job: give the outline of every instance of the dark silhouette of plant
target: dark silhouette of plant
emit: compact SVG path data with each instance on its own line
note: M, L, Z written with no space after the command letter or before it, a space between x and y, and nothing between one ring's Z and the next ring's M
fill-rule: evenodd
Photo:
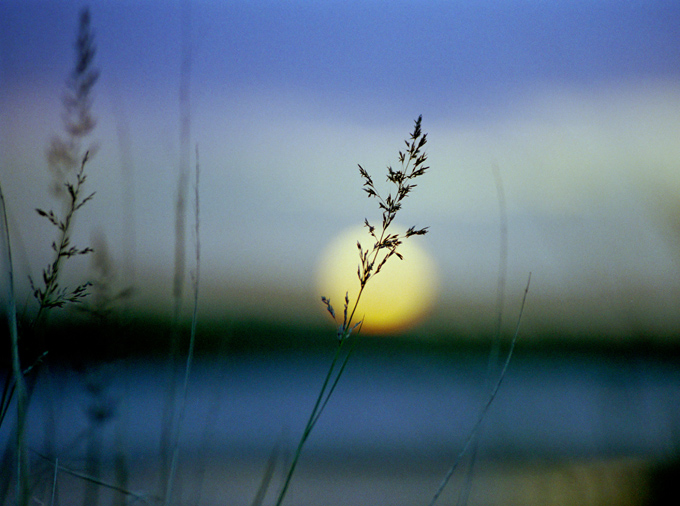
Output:
M40 282L36 283L29 277L30 286L39 306L35 318L19 335L14 331L12 342L12 376L7 378L0 403L0 422L4 419L15 391L17 395L16 439L5 450L2 461L2 474L4 479L0 481L0 497L6 497L13 474L16 481L16 503L23 506L29 503L29 478L28 455L25 439L26 423L26 410L35 385L35 374L29 374L46 354L44 343L33 342L36 335L35 331L45 320L50 310L81 301L87 294L88 282L72 288L60 286L60 276L64 260L90 253L92 249L88 247L81 248L71 244L71 236L75 214L93 197L94 193L83 196L83 187L86 181L85 167L90 158L91 148L82 153L82 140L92 132L96 123L91 113L91 91L99 76L99 71L93 68L93 59L95 54L94 39L90 26L90 14L88 8L81 10L75 47L76 53L75 67L66 83L66 91L63 98L64 112L62 117L66 137L53 137L47 152L48 166L53 178L50 190L62 203L62 211L36 209L37 213L48 220L57 230L57 239L52 242L53 260L43 269ZM26 355L23 350L31 351L31 347L40 349L36 355Z
M378 274L389 258L394 256L404 259L398 249L405 239L415 235L426 235L427 227L420 229L411 226L403 235L388 230L402 206L403 201L416 186L413 181L424 174L429 167L425 166L427 155L422 151L427 141L427 134L423 134L421 126L422 115L415 121L414 131L410 134L410 140L405 140L407 148L406 152L399 151L400 170L394 170L391 166L387 166L387 181L396 185L396 192L383 198L375 186L371 177L360 164L359 171L363 181L363 189L369 197L377 199L379 207L382 211L382 224L380 232L365 219L364 224L375 241L372 247L366 249L357 241L360 261L357 273L360 289L350 312L350 300L347 292L344 301L343 321L337 329L338 343L334 356L298 445L275 506L280 506L286 494L304 445L333 393L358 341L358 332L348 350L343 350L353 331L361 326L361 321L354 323L354 316L363 292L369 280ZM336 314L330 299L322 296L321 301L336 322Z
M62 308L65 304L80 302L87 294L88 282L81 284L74 288L60 287L59 282L60 269L63 261L76 256L85 255L94 251L89 247L81 248L71 245L70 234L75 213L94 197L94 192L85 197L81 195L86 178L84 169L89 157L89 150L83 157L80 170L76 173L76 183L64 182L69 200L66 215L62 219L53 211L36 210L39 215L44 217L59 230L59 239L53 242L51 247L55 253L53 261L42 271L42 285L37 287L31 278L30 282L33 293L39 304L39 309L35 319L37 323L45 311L55 307Z
M403 237L396 233L389 233L388 230L402 206L402 202L417 185L413 183L416 178L423 175L429 168L425 163L427 156L422 150L427 142L427 134L423 134L421 129L422 115L415 121L414 130L409 140L404 140L407 147L405 152L399 151L399 160L402 169L394 171L392 167L388 166L387 181L397 186L396 192L394 196L390 192L384 199L376 188L371 177L363 167L359 165L360 174L364 181L363 190L367 193L369 198L377 198L379 207L382 211L382 225L380 234L376 234L376 227L372 225L365 218L364 223L370 234L376 241L371 249L364 249L358 241L357 245L361 262L358 269L358 276L360 283L360 289L352 312L346 325L350 325L362 293L370 277L378 274L389 258L393 256L403 259L402 255L397 251L403 240L415 235L423 235L427 234L428 226L417 230L413 225L404 233Z
M53 177L51 188L52 193L63 202L64 211L60 213L50 210L37 209L38 214L46 219L58 229L58 239L51 244L55 255L53 260L43 271L40 287L30 280L32 291L39 304L38 313L34 321L36 325L48 310L57 307L62 307L66 304L80 302L87 294L88 282L73 288L59 287L60 269L64 260L93 252L89 247L81 248L71 245L71 235L74 216L94 195L94 192L82 197L83 186L86 180L84 169L95 146L91 146L81 155L81 143L94 129L96 122L91 113L92 89L99 76L99 71L93 67L95 53L94 36L91 30L91 19L89 11L86 7L80 12L79 25L75 46L76 55L74 68L66 84L66 91L63 98L64 112L62 117L66 138L55 136L51 141L47 154L48 165Z

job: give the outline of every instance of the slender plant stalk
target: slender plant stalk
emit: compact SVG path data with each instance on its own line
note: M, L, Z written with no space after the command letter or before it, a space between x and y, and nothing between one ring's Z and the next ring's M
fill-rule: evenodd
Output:
M403 201L416 185L413 180L424 174L429 167L423 165L428 157L422 150L427 141L427 134L423 134L421 129L422 115L416 119L413 132L405 143L408 150L399 152L400 169L394 170L391 166L387 166L387 181L397 186L395 194L390 193L383 198L366 170L359 164L359 170L363 183L362 189L367 193L368 197L377 199L379 208L382 212L382 224L380 232L365 219L364 224L375 242L371 249L365 249L357 242L360 262L357 272L359 283L359 290L350 311L350 302L348 292L345 296L343 320L337 331L338 342L336 350L299 442L275 506L280 506L284 500L304 446L331 397L359 340L362 321L355 323L355 314L369 279L378 274L390 257L404 258L397 250L403 239L416 235L426 235L427 227L421 229L409 228L402 237L397 233L392 233L389 229L402 205ZM335 311L329 298L322 297L322 302L337 324ZM349 350L345 351L345 344L352 340ZM356 328L360 329L351 337Z
M13 381L13 372L10 368L7 373L4 384L2 395L0 398L0 426L2 426L5 416L9 408L10 402L13 396L15 388ZM8 307L9 310L9 304Z
M196 240L195 249L195 260L196 264L193 282L194 295L189 348L186 361L183 385L182 401L180 407L175 437L169 474L165 496L165 503L167 504L171 498L177 464L179 449L179 441L183 424L188 396L188 386L193 360L196 336L198 302L199 290L200 268L200 210L199 189L200 171L198 147L196 147L195 190L195 236Z
M434 506L439 497L445 488L481 427L482 423L498 392L504 379L513 354L516 342L518 338L521 321L531 281L531 273L529 273L527 284L525 289L515 330L508 353L498 378L491 391L487 400L466 440L462 449L442 480L429 505Z
M58 459L52 460L51 458L36 451L32 450L37 456L54 465L55 469L55 476L57 471L67 474L85 481L90 482L132 498L145 504L158 504L161 500L158 496L145 496L134 492L122 487L107 482L100 479L78 471L73 470L58 463Z
M81 301L87 294L88 282L71 289L59 287L60 270L64 261L69 258L90 253L91 248L78 248L70 244L70 236L74 217L77 211L93 197L94 193L82 198L81 191L86 179L84 168L88 160L89 151L80 159L79 141L91 132L96 123L90 113L90 92L98 78L98 71L91 67L95 52L88 8L81 10L79 29L76 41L76 64L69 78L63 104L65 109L63 117L67 140L55 136L47 153L49 167L54 176L52 188L56 196L65 199L65 214L37 209L38 214L49 220L59 231L58 238L52 245L54 260L42 271L42 282L39 287L29 278L31 289L39 305L36 316L28 326L27 334L32 335L36 326L44 321L50 309ZM10 239L5 201L0 187L0 196L5 234L9 277L8 318L11 343L12 363L12 376L7 378L0 404L0 425L3 421L13 396L17 393L17 431L15 444L17 488L16 496L17 504L22 505L29 504L29 490L28 459L25 437L28 404L35 385L35 376L26 381L27 374L42 361L47 352L42 353L28 368L22 368L19 345ZM3 470L6 463L13 459L9 445L2 458ZM4 481L0 486L0 496L6 496L9 483ZM70 174L75 170L75 183L70 178Z
M54 506L56 497L57 481L59 466L58 462L58 458L55 459L54 471L52 487L50 503L50 506Z
M16 314L16 303L14 291L14 276L9 229L4 196L0 185L0 205L2 213L5 236L7 270L8 280L8 294L7 311L11 346L13 379L17 396L17 421L15 445L16 449L17 480L16 484L17 504L22 506L28 504L29 497L28 474L28 457L25 442L25 430L27 399L27 392L19 355L19 339Z
M496 305L496 327L493 337L487 365L486 377L490 391L494 390L492 380L495 376L499 361L505 294L505 288L507 276L508 234L506 201L502 178L498 167L495 163L492 168L497 194L497 198L499 210L499 257ZM475 437L465 481L457 502L458 506L467 504L472 485L472 481L483 427L481 427L476 437Z
M61 218L53 211L37 210L38 214L46 219L59 230L59 239L51 244L55 259L42 271L42 286L37 287L29 277L31 288L39 305L37 314L30 327L34 328L44 320L49 310L56 307L62 307L66 304L79 302L88 294L87 289L90 283L84 283L73 289L60 288L59 281L62 263L69 258L80 255L85 255L92 252L91 248L80 248L71 245L70 238L74 215L94 196L94 192L81 198L82 189L87 178L84 172L90 152L85 152L74 183L64 183L69 200L65 217ZM2 197L2 211L6 237L10 292L8 312L12 345L12 367L13 373L12 386L3 388L2 412L0 412L0 422L4 419L5 411L9 406L13 393L17 393L17 487L17 496L20 505L28 502L28 458L24 445L24 436L28 403L32 390L26 386L25 375L43 359L45 352L26 371L22 368L19 353L19 338L16 319L16 303L14 297L14 282L8 224L4 197Z
M500 172L499 167L495 164L492 168L497 192L497 198L499 210L499 269L497 287L496 312L497 317L495 333L489 360L487 373L490 380L498 365L500 350L501 333L504 309L505 287L507 278L508 248L508 231L507 208L504 187Z
M279 452L279 444L276 444L269 457L259 486L255 496L250 506L261 506L265 498L265 496L274 473Z
M191 125L190 90L191 66L191 3L187 0L181 0L181 23L180 27L181 51L179 96L180 132L179 172L175 212L175 265L173 281L173 327L170 338L169 376L165 402L163 410L163 425L161 429L161 468L160 485L161 489L169 488L172 458L169 454L169 449L172 444L173 433L176 429L176 407L175 403L176 389L176 381L175 377L179 367L180 353L180 323L184 290L186 257L185 253L186 233L186 195L189 178Z

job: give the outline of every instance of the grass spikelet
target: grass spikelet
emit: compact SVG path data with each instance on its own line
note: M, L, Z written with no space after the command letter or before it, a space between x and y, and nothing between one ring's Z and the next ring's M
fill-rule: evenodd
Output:
M76 183L64 182L68 196L68 203L66 212L62 219L53 210L47 211L36 209L37 213L46 219L57 228L59 235L58 240L52 243L52 249L55 253L53 261L42 271L42 284L38 286L29 278L31 289L39 305L38 312L34 321L38 323L45 312L52 308L60 308L69 303L81 302L87 295L88 282L79 285L74 288L59 287L59 278L62 262L70 258L91 253L93 249L89 247L80 248L71 244L71 237L72 225L75 213L94 197L94 192L84 197L81 196L86 177L84 170L89 158L89 150L83 157L79 170L76 174Z

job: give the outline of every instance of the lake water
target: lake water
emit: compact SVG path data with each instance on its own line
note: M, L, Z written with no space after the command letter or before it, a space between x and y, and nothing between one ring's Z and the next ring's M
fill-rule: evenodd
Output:
M483 426L478 455L488 462L535 462L640 459L649 462L675 456L680 444L680 368L675 361L649 357L565 356L529 355L517 352ZM337 487L349 466L372 464L375 473L388 461L406 477L435 468L427 484L431 488L460 450L489 396L486 356L468 354L433 355L394 350L388 354L357 353L350 362L330 402L311 435L301 462L300 475L325 468ZM221 456L251 473L239 483L252 493L270 452L277 446L289 460L316 398L332 356L332 350L327 354L246 355L195 362L189 381L186 406L179 439L180 454L186 463L210 454L208 468L214 471ZM32 449L60 456L60 460L82 468L89 442L94 441L104 461L119 451L138 465L153 467L157 461L168 381L162 362L109 363L92 369L87 373L58 368L41 377L30 405L29 442ZM177 375L177 406L182 396L182 375ZM0 436L7 442L11 423L4 423ZM479 471L478 479L482 481L486 467Z
M680 435L680 368L675 362L651 358L571 356L567 357L525 356L517 353L484 423L484 446L495 451L549 455L637 454L660 456L677 449ZM421 451L459 448L488 398L487 358L476 355L431 356L402 352L381 356L358 353L352 358L309 442L309 448L332 451L344 448ZM212 446L237 446L268 449L278 441L292 445L302 431L333 355L324 355L239 356L216 361L196 361L191 373L181 436L182 448L198 449L208 437ZM74 442L90 427L88 412L100 405L112 415L103 425L103 444L126 441L137 451L153 451L157 446L168 382L164 364L152 362L116 363L101 366L86 374L61 369L41 378L31 405L30 442L39 448L49 422L63 451L78 452ZM182 375L177 375L177 405L182 395Z

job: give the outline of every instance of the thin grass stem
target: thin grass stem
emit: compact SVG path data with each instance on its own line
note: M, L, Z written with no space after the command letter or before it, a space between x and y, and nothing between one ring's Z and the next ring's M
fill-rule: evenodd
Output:
M59 466L58 462L58 458L55 459L54 471L52 487L50 503L50 506L54 506L55 504L56 495L57 481Z
M55 468L55 473L58 471L97 485L104 487L132 498L146 504L156 503L160 501L160 498L156 496L145 496L116 485L110 483L81 472L73 470L58 463L58 458L54 461L47 456L40 453L34 450L32 450L36 455L46 461L54 464Z
M340 340L336 349L334 356L312 410L296 450L284 482L276 502L276 506L281 505L289 487L293 475L295 471L304 445L313 427L318 419L317 414L324 398L325 393L336 365L340 356L342 347L344 340ZM325 406L327 399L322 405Z
M357 332L351 346L344 359L332 385L331 386L325 399L319 410L315 419L312 424L312 428L316 423L327 404L339 381L352 354L358 343L360 334L360 327L358 332Z
M493 387L492 379L495 375L498 365L500 353L501 340L507 272L508 242L507 208L502 178L497 164L493 164L492 168L496 189L499 214L499 256L496 305L496 328L493 336L488 359L486 378L490 391ZM476 461L483 427L481 427L474 442L464 484L457 502L457 506L462 506L466 504L470 494Z
M200 176L199 153L198 148L196 145L195 188L195 236L196 240L195 247L195 259L196 263L195 272L193 278L193 304L189 348L186 361L182 390L182 400L179 412L169 474L165 496L165 502L168 503L171 497L176 471L179 449L179 441L183 425L188 397L188 385L192 367L195 347L197 323L198 300L199 294L200 264L200 209L199 186Z
M429 505L434 506L443 491L457 468L479 430L502 384L513 355L514 349L518 338L520 326L531 281L531 274L530 272L521 304L516 328L511 343L511 345L499 376L490 394L465 442L464 446L442 480Z
M263 502L270 483L274 473L279 452L280 451L278 442L273 449L269 457L259 486L255 496L250 506L261 506Z
M17 472L16 482L17 504L22 505L28 504L29 495L28 476L28 458L25 445L25 433L27 398L27 392L19 355L19 339L16 312L16 301L14 291L14 276L9 229L4 196L0 185L0 209L2 213L7 271L8 280L7 307L7 313L11 345L13 378L14 384L12 391L16 390L17 396L16 458Z
M384 199L374 185L372 178L364 168L359 165L359 171L363 181L363 190L367 193L369 198L376 198L382 213L382 225L380 234L376 234L376 229L365 218L364 223L375 242L372 249L364 249L358 241L357 246L359 250L360 262L357 272L359 283L359 291L352 308L348 316L349 302L348 292L345 297L343 322L338 328L338 346L297 447L283 485L277 499L276 506L280 506L286 494L305 443L333 394L359 339L360 329L355 333L352 345L342 361L339 370L335 371L345 342L349 340L352 332L363 323L352 324L364 290L369 280L378 273L391 256L403 257L397 250L403 239L397 234L388 234L388 229L402 205L402 201L415 186L409 182L422 174L430 167L423 166L427 156L420 151L426 143L427 134L423 134L421 130L422 115L415 122L414 131L410 136L411 142L405 141L408 149L405 153L399 152L399 158L402 168L396 171L388 166L387 180L397 186L395 195L389 194ZM425 235L427 228L417 230L412 227L405 232L404 239L414 235ZM320 298L335 321L335 311L326 297ZM382 258L380 254L382 250L386 250Z
M308 437L321 415L329 401L336 387L355 348L359 338L359 333L356 334L351 347L349 351L346 355L327 393L326 390L330 382L337 363L341 355L341 351L351 332L351 323L360 300L365 285L361 287L351 313L346 323L343 324L343 332L339 339L335 354L332 361L314 405L302 436L299 442L290 467L275 506L280 506L286 494L304 445Z
M496 306L496 313L497 317L495 334L491 352L489 357L488 372L489 381L497 366L500 353L500 347L505 295L505 287L507 278L508 248L508 230L507 207L503 182L498 166L495 163L492 168L497 194L499 217L499 258Z

